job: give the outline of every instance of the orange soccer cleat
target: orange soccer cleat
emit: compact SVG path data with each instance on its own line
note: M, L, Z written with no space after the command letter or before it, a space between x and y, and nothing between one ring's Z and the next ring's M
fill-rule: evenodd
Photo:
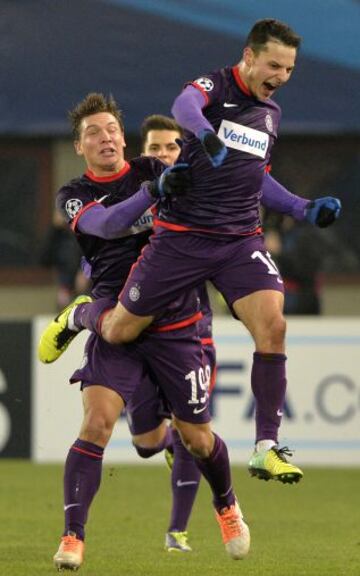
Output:
M223 541L227 552L234 559L242 559L248 554L250 546L250 534L248 526L243 520L241 510L236 500L235 503L229 507L223 509L219 512L216 511L216 518L220 526Z
M76 533L70 532L65 536L63 536L58 550L53 559L56 568L60 571L65 569L70 570L78 570L83 562L84 550L84 542L76 537Z

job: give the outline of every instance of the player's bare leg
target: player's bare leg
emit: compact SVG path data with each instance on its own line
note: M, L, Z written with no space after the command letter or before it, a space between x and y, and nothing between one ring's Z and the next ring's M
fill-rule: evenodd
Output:
M144 329L150 325L155 317L151 316L140 316L130 313L119 301L114 308L105 313L101 321L101 337L109 343L114 344L127 343L136 339Z

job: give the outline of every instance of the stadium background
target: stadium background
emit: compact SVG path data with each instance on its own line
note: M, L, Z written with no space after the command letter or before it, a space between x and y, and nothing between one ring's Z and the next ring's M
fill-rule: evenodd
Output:
M50 223L55 192L61 184L84 169L74 154L65 113L89 91L113 92L124 112L129 158L139 152L139 127L147 113L169 113L171 104L184 81L212 69L238 62L246 33L256 19L271 16L285 20L303 36L303 44L294 76L277 98L283 109L282 133L273 155L273 174L290 189L308 198L331 194L341 198L344 208L340 222L322 233L328 247L322 271L322 318L289 320L289 343L298 349L289 363L294 400L290 398L284 425L303 462L310 462L322 453L324 463L359 463L360 439L360 384L356 362L360 333L360 236L359 232L360 116L360 42L359 38L360 2L353 0L304 0L300 3L278 0L249 2L225 0L220 4L210 0L128 0L25 0L0 0L0 169L3 176L0 203L0 457L31 457L46 461L48 453L61 460L68 447L67 434L55 428L50 435L48 426L60 415L59 402L68 402L69 388L48 388L57 377L62 382L80 359L80 344L57 369L37 366L33 346L44 315L53 314L55 307L55 284L53 272L39 266L38 247ZM244 461L251 443L251 405L239 403L244 390L248 394L248 375L251 347L232 320L217 315L215 325L219 340L220 387L215 422L232 442L236 461ZM230 394L240 397L231 430L221 429ZM114 453L114 459L131 458L124 432L116 440L123 451ZM72 393L73 422L78 424L80 403ZM228 357L227 353L227 337L239 343ZM299 393L306 379L307 396ZM52 439L60 445L54 456ZM340 448L343 456L338 461L334 455ZM324 389L323 406L318 398ZM44 437L38 436L42 424Z

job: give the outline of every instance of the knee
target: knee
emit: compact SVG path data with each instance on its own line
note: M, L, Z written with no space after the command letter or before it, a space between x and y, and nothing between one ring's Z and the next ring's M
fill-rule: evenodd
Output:
M143 447L133 443L133 445L138 455L142 458L146 459L150 458L156 454L159 453L159 449L156 445L156 447Z
M108 419L105 414L89 414L85 417L82 428L81 433L82 438L88 441L102 446L106 446L111 436L113 428L113 422Z
M208 431L200 431L189 435L182 435L182 439L184 444L187 449L195 458L204 459L210 457L211 453L213 449L214 441L213 434Z
M270 331L272 335L273 340L277 342L282 342L285 340L286 330L286 321L283 315L281 314L277 314L272 320L270 326Z
M284 316L280 313L271 316L264 320L257 332L257 337L255 338L258 348L264 352L279 352L283 351L286 332L286 322Z

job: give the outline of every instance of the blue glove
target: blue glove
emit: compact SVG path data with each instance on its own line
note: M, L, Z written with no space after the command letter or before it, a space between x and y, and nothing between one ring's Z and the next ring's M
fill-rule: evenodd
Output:
M169 199L176 196L183 195L190 191L191 187L191 175L188 163L180 163L168 167L164 170L159 178L148 184L148 190L154 199Z
M305 210L305 219L314 225L316 225L321 228L324 228L331 225L339 216L342 208L340 199L332 197L323 197L312 201L308 204Z
M209 159L213 167L220 167L228 153L227 149L225 145L215 133L208 129L204 129L197 135L202 144L203 148Z

